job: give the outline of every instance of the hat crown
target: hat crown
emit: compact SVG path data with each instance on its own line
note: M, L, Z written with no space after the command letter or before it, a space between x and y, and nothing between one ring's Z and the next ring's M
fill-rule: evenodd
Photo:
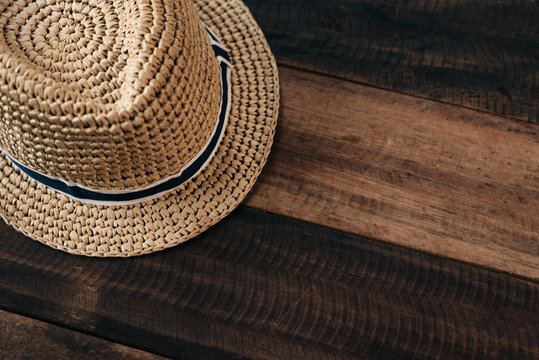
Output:
M206 33L190 0L164 0L159 3L147 0L97 1L19 0L1 2L0 8L0 146L22 164L41 173L96 189L135 189L154 183L176 173L196 156L210 137L218 116L221 93L219 68Z

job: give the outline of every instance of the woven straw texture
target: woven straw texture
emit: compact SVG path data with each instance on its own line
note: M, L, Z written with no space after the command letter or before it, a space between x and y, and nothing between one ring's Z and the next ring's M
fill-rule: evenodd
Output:
M0 63L9 93L2 100L5 111L19 116L6 116L1 119L2 139L2 147L23 164L37 171L96 189L128 189L148 185L176 173L199 151L209 138L218 114L220 98L220 79L216 60L191 0L174 0L159 2L118 1L112 6L108 0L80 1L11 1L0 6L0 26L3 30L3 41L0 45Z
M4 2L0 6L0 122L1 146L28 166L49 175L60 174L65 178L91 187L127 189L153 182L174 173L197 153L210 135L215 120L219 109L220 87L217 64L199 19L212 29L228 49L232 65L232 98L229 122L215 156L201 174L167 195L141 204L120 206L99 206L80 203L37 183L18 170L4 155L0 155L0 216L9 224L30 237L52 247L72 253L90 256L134 256L161 250L176 245L197 235L220 220L239 204L253 185L267 159L275 130L279 99L279 88L276 64L264 37L245 5L239 0L204 1L164 0L159 2L21 0ZM143 9L135 12L135 2Z

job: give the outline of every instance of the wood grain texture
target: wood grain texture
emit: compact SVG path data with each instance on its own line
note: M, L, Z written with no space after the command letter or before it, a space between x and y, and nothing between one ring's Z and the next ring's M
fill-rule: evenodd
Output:
M537 1L522 0L518 1L497 0L475 1L448 0L442 1L318 0L245 0L267 37L279 63L342 77L374 86L509 116L534 123L539 123L539 11Z
M188 359L396 359L462 358L485 359L531 359L539 357L539 284L522 279L300 221L242 207L203 235L180 246L147 256L128 259L96 259L73 256L53 250L28 239L0 223L0 307L43 319L167 356Z
M281 67L282 107L274 146L268 163L247 201L250 206L413 248L462 260L533 278L539 279L539 141L537 125L511 121L488 114L372 88L323 76Z
M79 360L91 359L138 360L157 360L165 358L156 355L84 334L58 326L4 311L0 311L0 358L4 360L32 359Z

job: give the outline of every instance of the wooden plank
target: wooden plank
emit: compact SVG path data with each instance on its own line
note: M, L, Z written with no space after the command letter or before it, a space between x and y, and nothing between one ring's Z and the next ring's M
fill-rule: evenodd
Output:
M536 2L527 0L511 1L488 0L475 2L454 0L439 1L319 0L304 1L298 0L245 0L262 28L280 64L321 72L379 87L508 116L534 123L539 123L539 24L539 8Z
M54 359L58 360L87 359L133 359L156 360L165 358L153 354L98 338L48 323L0 310L0 358L5 360L30 359Z
M49 248L31 240L0 224L0 306L72 328L174 358L201 359L255 358L260 359L366 359L417 358L530 359L539 357L539 284L530 281L361 237L293 219L242 207L201 236L175 248L147 256L127 259L94 259L69 255Z
M539 141L537 125L511 121L488 114L372 88L323 76L281 67L282 106L275 143L268 163L246 203L250 206L425 251L462 260L537 279L539 275Z

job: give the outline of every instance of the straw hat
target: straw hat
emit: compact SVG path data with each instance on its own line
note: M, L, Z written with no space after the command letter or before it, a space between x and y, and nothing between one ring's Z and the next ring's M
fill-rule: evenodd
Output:
M276 64L264 36L244 4L239 0L7 0L0 3L0 167L0 214L5 222L33 239L60 250L88 256L134 256L165 249L192 238L220 220L239 204L253 185L268 157L275 129L279 98L279 88Z

